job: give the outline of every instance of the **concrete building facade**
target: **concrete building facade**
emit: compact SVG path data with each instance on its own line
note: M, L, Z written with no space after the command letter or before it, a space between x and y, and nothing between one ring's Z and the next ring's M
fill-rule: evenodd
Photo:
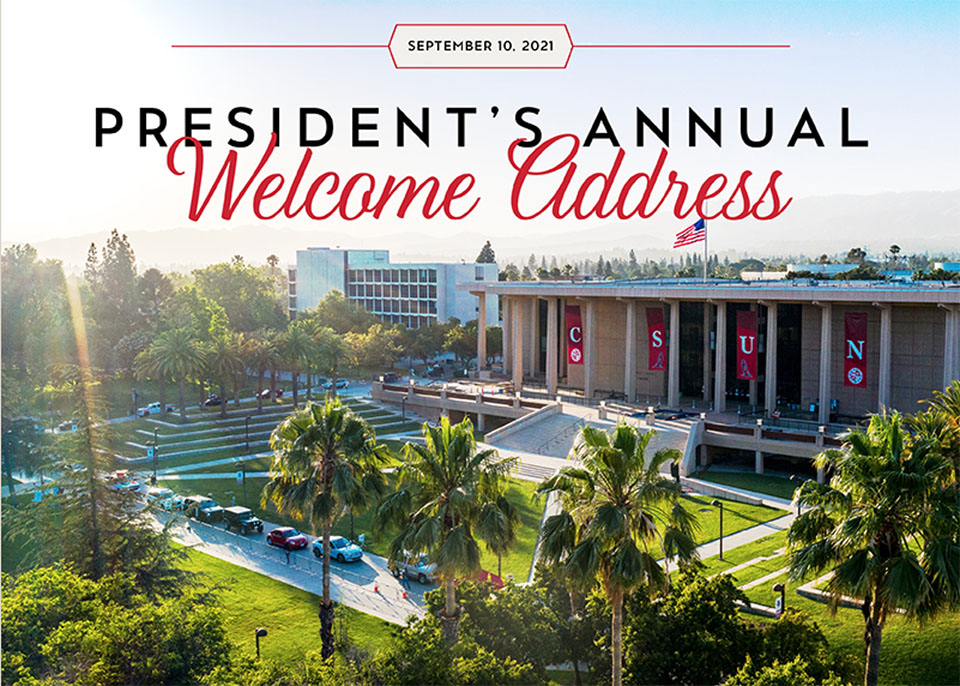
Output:
M676 408L693 406L715 412L737 410L759 416L787 415L823 424L848 424L884 407L914 412L918 403L960 376L960 287L939 283L888 284L796 281L770 282L671 280L627 282L491 282L460 285L481 298L503 297L505 370L518 389L532 381L554 394L560 386L580 392L588 401L609 398ZM861 387L844 386L844 323L846 313L866 314L865 384ZM757 380L737 380L735 347L737 312L744 309L756 313L758 339ZM666 336L666 369L650 371L646 310L661 309ZM566 305L578 305L582 321L583 365L568 364L564 313Z
M497 264L461 263L393 263L387 250L350 250L315 247L297 251L297 265L288 268L289 288L289 311L292 319L297 313L316 306L325 295L333 290L340 290L348 298L389 324L399 323L414 328L448 320L454 316L462 322L481 319L493 326L499 322L497 296L483 299L484 309L480 311L480 299L468 289L457 287L498 279Z

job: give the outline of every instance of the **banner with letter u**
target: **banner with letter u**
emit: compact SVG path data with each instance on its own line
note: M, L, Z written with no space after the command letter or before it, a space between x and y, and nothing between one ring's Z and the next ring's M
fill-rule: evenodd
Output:
M646 313L648 332L648 370L657 371L662 371L666 369L666 357L664 314L662 308L647 308Z
M753 311L738 310L737 314L736 365L737 373L736 378L742 380L756 380L758 363L757 346L757 313Z
M866 313L846 313L844 324L844 386L860 388L866 388L866 365L867 317Z
M583 365L583 334L580 310L579 306L566 305L565 310L565 317L567 341L568 359L569 364Z

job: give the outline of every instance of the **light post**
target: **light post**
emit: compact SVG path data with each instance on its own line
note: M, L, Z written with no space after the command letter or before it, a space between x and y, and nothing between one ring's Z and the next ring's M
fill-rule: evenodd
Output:
M402 420L406 421L405 420L406 418L405 414L405 410L406 396L401 397L402 411Z
M711 504L715 507L719 508L720 515L719 530L720 528L719 545L719 559L723 562L723 504L720 500L714 499Z
M779 592L781 596L777 599L775 608L777 616L781 616L785 609L785 585L782 583L777 583L771 588L775 592Z
M803 478L796 474L792 474L789 479L792 481L798 482L799 485L798 488L801 488L803 484L810 480ZM795 494L797 502L797 516L799 517L801 514L801 504L798 496Z
M153 454L153 473L151 485L155 486L157 482L157 477L159 453L159 446L158 441L157 430L155 427L154 431Z
M245 415L245 444L246 452L250 453L249 452L249 427L250 415Z
M245 508L247 506L246 491L246 476L245 461L241 461L242 478L242 482L243 502Z
M256 651L258 661L260 658L260 637L266 637L268 632L265 628L260 627L255 629Z

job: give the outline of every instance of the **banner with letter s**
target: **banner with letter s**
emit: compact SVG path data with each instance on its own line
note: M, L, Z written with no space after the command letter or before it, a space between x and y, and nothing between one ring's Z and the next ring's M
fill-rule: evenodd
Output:
M648 332L648 370L655 371L662 371L666 369L666 357L664 314L662 308L647 308L646 313Z
M565 317L567 341L568 359L569 364L583 365L583 334L580 310L580 306L570 305L565 306Z
M866 361L867 317L866 313L846 313L844 324L844 386L860 388L866 388Z
M737 374L736 378L742 380L757 380L757 312L740 310L737 313L737 337L736 341L737 351L736 364Z

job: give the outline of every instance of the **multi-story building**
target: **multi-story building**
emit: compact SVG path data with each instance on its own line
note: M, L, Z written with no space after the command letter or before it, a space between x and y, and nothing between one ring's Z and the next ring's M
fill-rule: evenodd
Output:
M305 250L298 250L296 265L289 268L289 309L291 318L295 318L297 313L316 306L327 293L336 289L384 322L391 324L400 323L412 328L444 322L454 316L462 322L481 319L492 325L498 323L498 305L496 297L484 299L486 310L482 316L478 309L480 301L476 295L466 290L457 289L457 284L498 280L497 264L463 263L391 263L388 250L348 250L336 248L312 247Z

